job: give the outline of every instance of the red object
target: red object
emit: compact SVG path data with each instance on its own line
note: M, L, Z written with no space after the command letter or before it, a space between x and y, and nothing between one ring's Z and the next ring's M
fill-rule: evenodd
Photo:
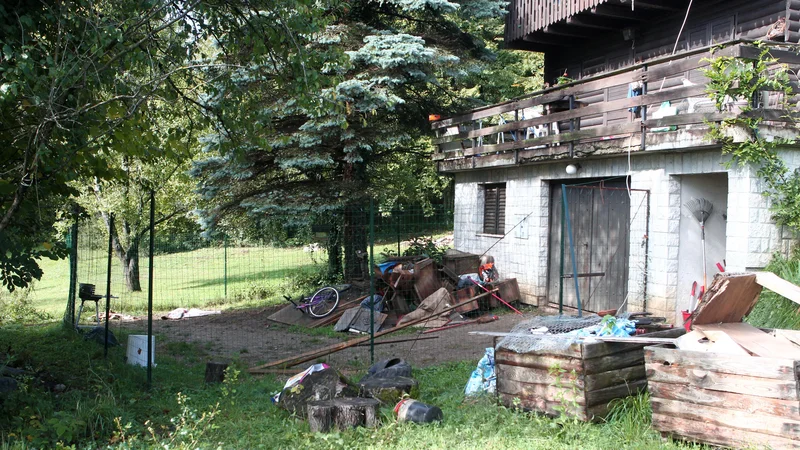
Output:
M718 263L717 261L716 266L720 272L725 272L725 269L723 265L719 262Z
M685 328L687 332L691 331L691 326L692 322L690 319L692 313L687 310L683 310L682 313L683 318L684 322L684 328Z

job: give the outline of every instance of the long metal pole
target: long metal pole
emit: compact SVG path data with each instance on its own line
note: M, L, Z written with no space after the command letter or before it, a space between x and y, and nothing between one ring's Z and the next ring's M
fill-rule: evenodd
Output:
M224 257L224 297L227 298L228 277L227 274L227 235L223 235Z
M148 389L152 387L152 364L154 348L153 347L153 332L152 328L153 310L153 288L154 262L155 208L155 193L151 189L150 196L150 226L149 247L148 290L148 311L147 360L147 385Z
M370 212L369 225L370 241L369 264L368 270L370 275L370 364L374 364L374 352L375 324L374 320L375 294L375 274L373 269L374 265L374 199L370 197Z
M105 326L104 349L104 358L107 358L108 354L109 326L110 305L111 289L111 277L112 255L112 235L111 231L114 226L114 216L112 212L109 218L109 236L108 243L107 266L106 300L105 311Z
M582 306L580 297L577 264L570 219L569 214L565 214L566 218L567 231L569 239L570 250L572 262L573 279L575 285L578 313L578 317L582 317ZM563 201L566 210L567 200L566 185L562 184L562 191Z
M72 328L76 327L75 320L76 292L77 287L78 251L78 232L79 206L76 204L73 209L73 222L70 233L70 241L71 245L70 252L70 283L68 301L67 321Z
M566 203L562 201L561 223L560 248L560 261L559 284L559 315L563 315L563 294L564 288L563 284L564 276L564 265L565 247L564 242L566 238L565 231L565 217L567 209L566 208ZM563 191L563 184L562 189Z

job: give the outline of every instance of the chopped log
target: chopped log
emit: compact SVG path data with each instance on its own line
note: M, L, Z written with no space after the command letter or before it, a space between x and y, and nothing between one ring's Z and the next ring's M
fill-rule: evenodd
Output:
M207 362L206 366L205 375L205 383L220 383L224 381L225 374L228 364L223 362Z
M333 417L334 417L334 400L320 400L310 402L307 406L309 426L312 432L328 433L334 425Z
M335 428L342 431L359 426L376 427L378 423L378 408L380 404L376 399L360 398L339 398L331 400L313 401L308 404L308 418L311 431L316 432L328 432Z
M261 369L277 367L289 367L304 363L357 345L369 341L370 337L366 336L360 338L354 339L341 343L308 352L295 357L287 358L269 363L249 369L249 373L254 374L259 374ZM401 329L421 323L433 317L456 309L460 305L454 305L446 308L433 315L410 321L390 329L375 333L374 338L376 338L395 332Z
M419 391L417 380L406 377L398 376L389 378L369 378L358 383L360 389L359 396L378 400L384 404L394 404L399 401L406 395L412 398L417 398Z
M278 405L291 413L302 417L306 417L306 409L308 403L319 400L329 400L333 399L338 395L357 395L357 388L349 386L346 381L335 369L330 368L307 375L301 382L294 386L287 388L282 391Z

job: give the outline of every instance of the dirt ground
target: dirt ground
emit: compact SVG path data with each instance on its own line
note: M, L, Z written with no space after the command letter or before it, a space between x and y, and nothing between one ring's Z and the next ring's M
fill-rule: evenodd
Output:
M281 306L271 308L225 311L221 314L177 320L162 320L154 318L153 330L156 335L156 362L161 352L173 352L179 358L183 344L194 344L211 360L227 360L238 359L251 366L293 356L356 337L351 334L340 333L343 338L332 338L329 333L270 322L267 318ZM495 321L483 324L471 324L433 333L419 334L405 330L377 339L376 343L383 340L412 339L416 336L438 336L436 338L375 346L375 360L396 357L404 358L417 368L449 361L473 360L477 363L484 353L484 349L493 345L493 337L470 335L470 331L498 331L507 332L524 317L514 314L503 314ZM318 359L340 369L362 369L368 367L370 359L369 346L358 346ZM137 320L116 325L137 333L146 330L146 320Z

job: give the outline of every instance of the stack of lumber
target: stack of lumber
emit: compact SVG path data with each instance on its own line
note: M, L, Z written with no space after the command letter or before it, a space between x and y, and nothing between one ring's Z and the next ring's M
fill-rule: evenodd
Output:
M643 347L648 343L644 343L588 342L571 345L567 350L552 350L517 353L507 349L497 348L495 354L498 396L502 403L508 407L520 406L524 409L557 416L565 412L584 421L598 421L607 416L609 401L635 394L645 389L647 384L645 372ZM684 329L671 329L642 335L653 338L674 338L684 333Z
M753 446L777 449L800 448L800 333L787 330L762 330L740 321L753 309L763 286L797 301L800 288L771 274L718 274L699 308L692 316L694 331L676 340L675 345L661 345L645 348L645 362L653 415L653 427L664 435L700 442L733 447Z

